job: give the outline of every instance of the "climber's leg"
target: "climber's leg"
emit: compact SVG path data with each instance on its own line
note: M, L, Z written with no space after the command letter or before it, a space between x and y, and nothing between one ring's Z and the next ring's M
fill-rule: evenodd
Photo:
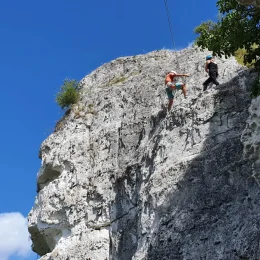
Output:
M167 83L166 91L168 98L169 101L168 106L168 111L170 111L172 107L174 98L173 90L174 92L174 86L172 85L168 85Z
M203 84L203 91L206 91L208 84L212 82L212 78L210 76Z
M214 71L210 72L209 74L211 78L211 80L215 85L219 85L219 82L217 80L218 73Z
M182 92L185 98L186 98L187 92L186 85L184 83L180 82L175 84L175 89L178 90L182 90Z
M186 84L183 83L182 90L182 92L184 96L184 98L187 98L187 91Z
M171 109L173 104L173 98L171 98L170 100L169 98L168 109L168 113Z

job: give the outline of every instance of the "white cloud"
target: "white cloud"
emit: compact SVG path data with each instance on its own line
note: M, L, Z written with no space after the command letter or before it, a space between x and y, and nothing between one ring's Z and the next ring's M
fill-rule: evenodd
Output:
M29 239L29 234L27 228L27 222L26 218L21 215L21 214L17 212L7 213L0 214L0 260L8 260L11 255L16 255L21 257L21 259L25 258L29 256L31 251L31 243Z

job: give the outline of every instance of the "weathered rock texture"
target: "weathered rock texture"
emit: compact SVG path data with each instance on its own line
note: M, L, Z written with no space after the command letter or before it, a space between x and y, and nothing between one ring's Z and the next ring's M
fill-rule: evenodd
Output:
M207 78L203 68L206 53L193 48L175 53L167 50L157 51L142 55L117 59L100 67L82 80L82 98L79 104L66 114L56 127L56 131L46 139L41 146L40 155L43 163L38 175L38 195L33 208L29 215L29 229L33 242L33 250L42 256L41 260L63 260L67 259L80 260L160 260L216 260L225 260L260 259L260 194L259 183L260 155L259 151L260 139L260 98L251 101L250 89L255 76L238 65L234 59L218 59L221 86L202 92L202 82ZM166 113L167 100L164 87L165 71L176 69L176 58L180 61L181 72L190 73L187 83L189 97L185 101L180 92L177 93L173 109L170 113Z
M239 3L243 5L252 5L259 8L260 6L260 0L238 0Z

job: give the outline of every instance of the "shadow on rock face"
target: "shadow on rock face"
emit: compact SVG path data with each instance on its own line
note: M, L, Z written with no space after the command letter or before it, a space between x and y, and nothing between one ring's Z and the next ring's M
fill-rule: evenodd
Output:
M112 221L110 232L110 253L111 259L118 259L131 260L136 251L138 244L139 220L139 215L140 211L138 206L140 198L140 191L143 179L141 168L141 164L137 163L135 164L129 164L126 168L121 177L118 178L114 184L114 191L116 195L115 200L110 213ZM157 116L152 116L151 119L152 131L148 133L151 137L155 132L158 136L158 127L161 121L165 119L167 110L163 109L158 112ZM147 160L144 162L147 167L149 167L151 173L153 169L152 160Z
M203 149L201 154L190 161L184 163L182 178L176 185L175 189L167 195L167 200L163 205L156 209L157 219L160 220L150 240L147 259L152 260L162 259L166 260L223 259L259 259L260 225L260 203L259 199L260 189L252 177L252 162L243 158L243 145L240 140L242 133L245 128L248 115L248 108L250 104L250 83L245 86L239 86L239 76L221 86L215 95L214 114L210 119L209 133L203 144Z
M141 182L141 173L139 165L133 165L135 166L128 167L125 172L124 177L118 179L114 187L116 194L114 212L111 212L111 216L114 222L111 227L111 233L110 254L112 257L112 259L131 259L135 252L137 248L138 219L138 212L137 208L138 198ZM126 186L130 188L130 190L125 189ZM118 244L118 246L114 245Z

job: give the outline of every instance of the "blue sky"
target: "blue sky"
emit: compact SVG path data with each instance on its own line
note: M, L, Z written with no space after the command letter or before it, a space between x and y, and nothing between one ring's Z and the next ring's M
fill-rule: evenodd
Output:
M47 0L43 1L27 0L9 0L0 2L0 54L1 96L0 109L1 113L0 156L1 160L0 205L0 213L19 212L25 217L33 205L36 194L36 175L40 165L38 154L40 144L52 131L56 122L63 114L54 101L55 94L66 77L80 79L104 63L121 56L142 54L164 48L173 49L163 0L102 0L98 1L74 0ZM188 46L196 38L192 30L203 21L210 19L216 21L217 14L216 1L195 0L181 1L168 0L172 22L176 47L180 49ZM23 259L19 257L12 256L8 260ZM36 259L36 255L31 255L27 260Z

